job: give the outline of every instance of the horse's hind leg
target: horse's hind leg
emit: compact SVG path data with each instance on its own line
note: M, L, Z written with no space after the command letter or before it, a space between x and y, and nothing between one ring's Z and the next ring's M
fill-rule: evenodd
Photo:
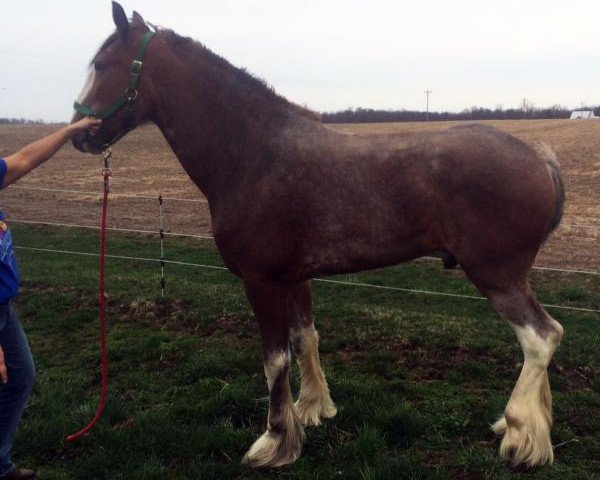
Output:
M301 377L301 382L299 398L295 405L298 416L304 425L319 425L322 418L330 418L336 415L337 410L331 398L325 375L321 369L318 348L318 334L314 326L310 281L296 285L291 289L289 299L289 313L291 338L293 349L296 355Z
M488 298L497 311L509 320L516 334L524 353L524 365L505 410L505 414L492 427L494 432L503 436L500 448L500 455L516 467L521 465L530 468L552 463L553 455L550 433L552 422L552 400L547 370L551 358L563 335L563 327L545 312L534 296L526 280L519 285L502 291L496 290L485 291Z
M300 455L304 437L304 430L294 410L289 382L289 370L291 358L289 347L289 327L287 307L289 287L274 283L245 280L246 293L259 323L262 341L264 368L269 390L269 406L267 430L251 447L241 462L253 467L278 467L294 462Z

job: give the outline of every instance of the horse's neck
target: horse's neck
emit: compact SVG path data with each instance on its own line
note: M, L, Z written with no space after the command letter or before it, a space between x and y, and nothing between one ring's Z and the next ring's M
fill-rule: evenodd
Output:
M249 174L248 170L264 168L258 164L278 157L276 150L281 148L281 143L272 141L290 120L298 116L292 111L286 111L285 106L268 102L268 93L261 91L253 92L243 86L240 90L234 79L224 77L214 78L223 71L217 71L217 67L207 68L199 65L186 71L177 71L158 79L159 87L164 94L162 103L158 106L154 121L159 127L187 173L210 201L218 195L222 195L235 186L236 179L243 178ZM170 66L165 65L163 71L169 71ZM205 94L206 90L210 90L210 95Z

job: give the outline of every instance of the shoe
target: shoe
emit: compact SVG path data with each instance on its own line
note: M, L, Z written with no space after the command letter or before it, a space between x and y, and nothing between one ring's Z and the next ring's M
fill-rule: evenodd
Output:
M28 469L20 468L14 468L6 474L0 478L0 480L27 480L34 479L35 475L34 471Z

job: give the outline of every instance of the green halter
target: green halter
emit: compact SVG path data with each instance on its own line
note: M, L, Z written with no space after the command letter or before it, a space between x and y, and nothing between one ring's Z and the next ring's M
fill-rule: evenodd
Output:
M131 65L129 81L123 94L107 108L101 111L97 111L87 106L75 101L73 105L76 111L86 116L92 116L102 120L105 120L111 117L123 108L128 106L129 122L128 128L124 131L120 132L110 141L108 145L113 144L135 127L132 103L137 97L138 93L137 89L141 72L144 57L149 43L155 34L153 31L147 31L144 35L138 48L136 56Z

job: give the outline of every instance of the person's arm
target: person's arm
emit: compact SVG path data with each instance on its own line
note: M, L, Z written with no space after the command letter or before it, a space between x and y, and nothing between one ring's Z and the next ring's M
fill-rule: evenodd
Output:
M8 380L6 364L5 363L4 353L1 346L0 347L0 379L2 383L6 384Z
M78 132L89 129L92 135L100 128L101 120L96 119L91 117L87 117L75 123L65 126L56 132L26 146L17 152L6 157L7 170L1 187L3 188L17 181L19 178L28 173L53 156L58 150Z
M50 158L69 140L77 133L84 130L90 130L90 134L95 135L101 125L102 121L89 117L69 125L50 135L28 145L14 154L4 158L7 168L1 187L5 187L11 184ZM8 380L7 369L3 350L0 345L0 381L5 384Z

